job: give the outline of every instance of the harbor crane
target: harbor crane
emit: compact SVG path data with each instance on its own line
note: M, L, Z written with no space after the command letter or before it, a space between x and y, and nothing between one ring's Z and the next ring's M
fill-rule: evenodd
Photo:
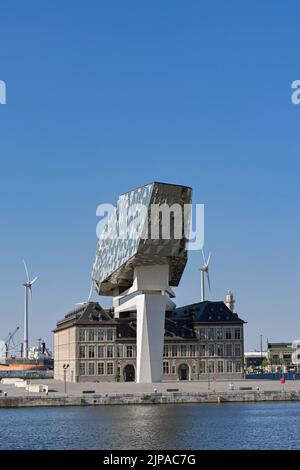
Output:
M18 331L20 327L19 326L12 332L14 333L9 333L5 341L5 357L8 358L8 354L10 349L14 349L16 346L16 345L13 338Z

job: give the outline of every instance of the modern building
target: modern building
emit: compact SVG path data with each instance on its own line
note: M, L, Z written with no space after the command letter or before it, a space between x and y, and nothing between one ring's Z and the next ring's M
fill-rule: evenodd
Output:
M191 187L154 182L119 196L117 203L99 237L92 277L97 294L112 297L112 309L104 310L98 303L88 302L69 313L54 329L55 377L62 380L64 376L63 365L68 363L67 378L71 382L97 380L107 381L118 380L134 380L138 383L151 383L163 380L196 380L213 376L232 378L242 378L244 349L243 336L243 322L234 311L234 296L229 291L224 302L207 302L204 297L204 274L208 275L208 260L202 268L202 302L179 308L175 305L173 287L178 286L187 262L188 252L187 240L190 234L190 224L192 193Z
M217 302L206 301L166 311L164 319L163 368L162 381L191 380L206 380L239 379L243 377L244 333L243 328L244 322L221 301ZM63 364L69 364L67 371L67 380L73 382L98 381L137 381L137 323L135 314L115 318L113 309L105 310L97 303L89 302L79 307L65 316L63 320L58 322L54 331L55 371L55 378L62 381L64 377Z
M265 361L267 361L268 355L267 351L261 351L253 350L255 351L251 351L245 352L244 356L245 364L245 371L251 373L260 373L266 369L265 365Z
M289 370L294 368L292 361L292 355L293 351L292 342L286 342L272 343L268 342L267 349L268 369L270 373L280 373L285 372L283 373L289 372Z

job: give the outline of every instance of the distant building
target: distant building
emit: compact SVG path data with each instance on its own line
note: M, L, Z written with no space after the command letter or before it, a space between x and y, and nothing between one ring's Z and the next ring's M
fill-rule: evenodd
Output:
M250 373L261 372L264 368L263 361L268 359L267 358L268 356L266 351L262 351L262 352L254 350L254 351L245 352L244 356L245 362L245 371Z
M288 372L291 369L293 369L292 358L293 349L292 348L292 342L269 343L268 341L267 348L267 352L268 366L269 372L274 373Z
M244 368L244 322L221 301L206 301L166 311L165 322L162 381L192 380L237 379L243 378ZM100 381L136 381L136 311L127 312L126 316L115 317L114 309L104 310L97 302L89 302L68 313L64 319L58 322L54 332L54 375L56 379L63 380L63 365L68 363L67 380L71 382Z

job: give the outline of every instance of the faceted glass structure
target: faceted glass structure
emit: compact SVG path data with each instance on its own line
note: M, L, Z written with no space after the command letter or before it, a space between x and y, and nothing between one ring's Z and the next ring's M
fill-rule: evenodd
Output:
M136 266L169 265L169 286L178 286L187 261L186 240L189 234L190 222L190 207L192 195L192 189L185 186L154 182L152 183L128 192L119 197L115 212L111 214L97 247L96 257L93 269L93 279L95 288L100 295L115 295L120 294L132 286L134 269Z

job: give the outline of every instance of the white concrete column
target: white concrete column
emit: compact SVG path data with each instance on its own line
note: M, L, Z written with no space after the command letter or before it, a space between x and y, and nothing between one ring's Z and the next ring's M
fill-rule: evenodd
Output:
M147 383L160 382L162 374L163 353L164 343L164 330L166 306L169 300L167 294L141 294L136 297L137 338L137 356L136 379L137 383Z

